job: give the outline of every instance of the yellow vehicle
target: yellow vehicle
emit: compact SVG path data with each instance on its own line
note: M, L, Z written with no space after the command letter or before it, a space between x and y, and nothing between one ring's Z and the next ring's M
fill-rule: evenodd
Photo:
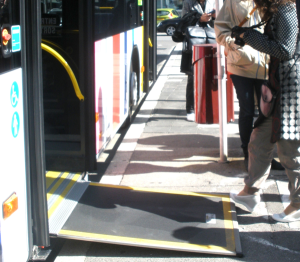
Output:
M166 8L162 9L157 9L157 24L164 20L169 19L177 18L180 17L179 13L174 9L169 8Z

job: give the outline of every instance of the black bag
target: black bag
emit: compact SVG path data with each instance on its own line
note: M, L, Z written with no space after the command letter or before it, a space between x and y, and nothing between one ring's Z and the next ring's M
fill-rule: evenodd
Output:
M199 20L201 15L197 12L199 11L193 11L186 13L181 19L176 28L172 36L172 40L175 42L183 42L184 38L184 34L187 27L191 26L195 26L196 24Z
M272 88L271 83L268 81L264 81L264 82L261 87L261 91L260 108L261 111L264 116L267 117L271 116L274 110L275 103L279 90L277 91ZM298 56L295 60L294 64L291 66L290 66L288 71L283 78L282 82L285 80L289 73L296 63L300 57L300 55L298 55ZM300 52L299 51L299 41L296 48L296 52ZM266 74L266 67L265 69L265 76Z
M181 63L180 68L180 72L190 75L193 75L193 71L192 58L192 53L184 52L182 52Z
M214 28L209 27L205 27L204 29L206 33L207 38L206 39L206 40L208 44L212 44L217 43L216 41L216 37Z
M192 46L198 44L209 44L216 43L215 37L215 33L214 29L209 27L204 27L192 26L187 28L185 32L185 37L183 45L183 52L192 52Z

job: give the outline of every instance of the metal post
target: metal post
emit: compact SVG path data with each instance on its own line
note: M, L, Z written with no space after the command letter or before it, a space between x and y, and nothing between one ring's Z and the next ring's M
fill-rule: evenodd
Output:
M227 114L226 91L226 84L225 65L224 46L217 44L217 53L218 75L218 91L219 113L219 121L220 143L220 158L219 162L222 163L227 162L228 152L227 129ZM217 0L216 3L216 15L218 15L219 11L223 4L223 0Z

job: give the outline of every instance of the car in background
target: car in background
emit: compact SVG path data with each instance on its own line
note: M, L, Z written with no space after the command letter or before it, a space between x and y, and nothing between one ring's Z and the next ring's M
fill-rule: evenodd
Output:
M157 24L167 19L172 19L180 17L180 15L175 9L169 8L165 8L163 9L157 9Z
M180 22L181 18L179 17L180 18L169 19L162 21L158 24L157 25L157 32L165 32L167 35L172 36L177 27L179 22Z

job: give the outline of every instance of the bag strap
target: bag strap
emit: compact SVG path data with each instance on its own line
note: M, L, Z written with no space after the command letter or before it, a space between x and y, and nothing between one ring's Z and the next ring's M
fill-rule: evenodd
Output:
M239 25L239 27L241 27L249 20L251 16L257 9L257 8L255 5L254 8L249 12L251 13L247 14L247 16L243 19Z

